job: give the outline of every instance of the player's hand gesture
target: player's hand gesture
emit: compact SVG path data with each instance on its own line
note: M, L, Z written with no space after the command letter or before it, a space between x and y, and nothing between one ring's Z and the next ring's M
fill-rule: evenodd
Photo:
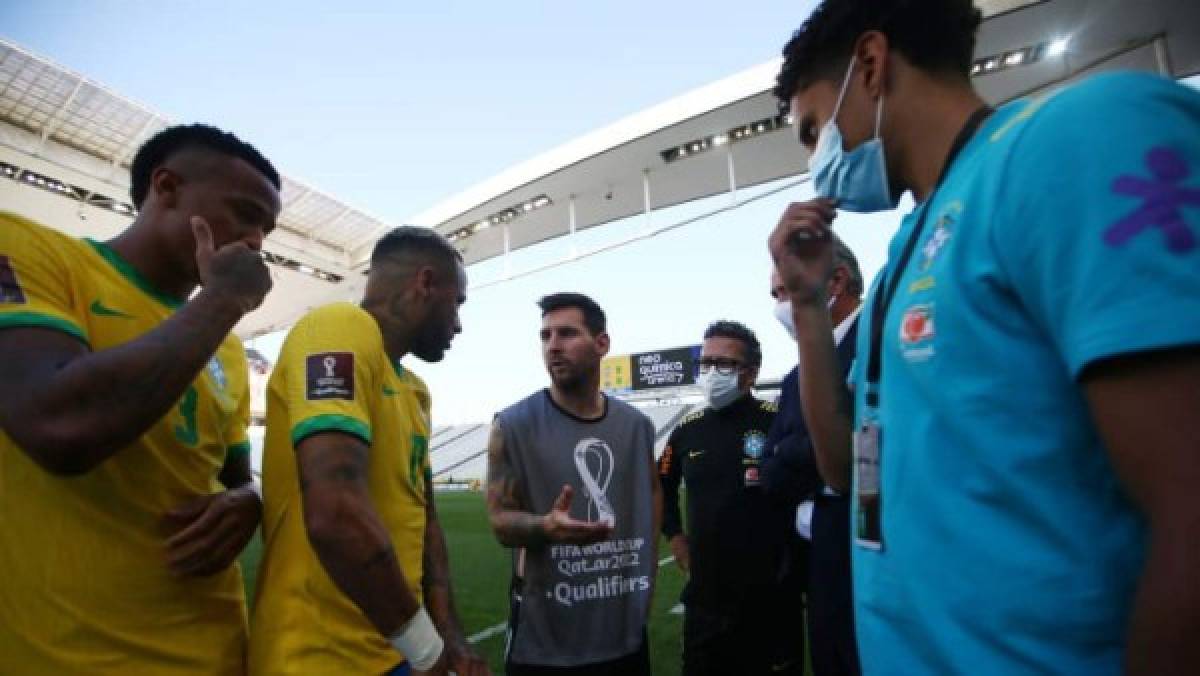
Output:
M833 267L831 224L836 215L833 201L823 198L818 198L807 202L792 203L786 209L768 240L768 248L781 279L794 305L816 305L825 303L824 291Z
M237 488L196 498L181 505L167 514L165 520L167 527L172 533L166 543L168 564L173 573L185 576L205 576L217 573L232 565L256 530L261 520L262 507L258 496L247 488Z
M206 220L199 216L192 216L191 224L196 244L195 256L201 284L207 289L211 289L234 300L243 313L248 313L258 307L272 286L270 273L260 253L242 241L233 241L215 250L212 230Z
M569 515L569 509L573 494L573 488L569 485L564 485L562 490L551 509L543 518L543 529L548 539L553 542L582 545L602 541L612 536L612 525L604 521L591 522L575 519Z
M458 676L493 676L486 661L462 642L451 642L447 641L445 651L448 662L448 670Z

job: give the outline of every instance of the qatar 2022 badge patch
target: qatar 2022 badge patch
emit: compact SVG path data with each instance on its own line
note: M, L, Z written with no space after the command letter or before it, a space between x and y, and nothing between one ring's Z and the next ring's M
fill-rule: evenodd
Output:
M349 352L327 352L306 355L306 400L320 400L339 399L352 401L354 397L354 354Z

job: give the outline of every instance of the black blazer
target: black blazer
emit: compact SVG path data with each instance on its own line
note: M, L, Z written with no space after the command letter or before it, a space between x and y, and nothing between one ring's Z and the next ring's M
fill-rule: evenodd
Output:
M767 496L777 503L795 506L806 500L813 499L825 485L818 471L814 452L802 411L798 386L798 367L791 370L783 380L777 415L767 435L765 457L761 467L761 484ZM855 318L837 350L843 376L847 376L855 358L859 318Z

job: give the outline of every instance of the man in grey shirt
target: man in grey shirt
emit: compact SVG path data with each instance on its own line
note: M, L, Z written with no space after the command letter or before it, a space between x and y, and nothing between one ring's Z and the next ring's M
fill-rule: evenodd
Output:
M645 633L657 567L657 534L661 523L662 499L653 457L654 426L646 416L628 404L605 396L600 390L600 362L610 349L604 312L592 299L578 293L559 293L542 298L541 346L552 384L497 414L490 434L487 499L490 524L500 543L513 549L512 601L506 657L508 676L550 674L597 675L650 675Z

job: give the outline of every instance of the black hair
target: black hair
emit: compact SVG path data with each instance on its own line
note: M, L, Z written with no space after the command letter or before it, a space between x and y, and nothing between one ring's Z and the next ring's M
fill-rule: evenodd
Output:
M741 323L730 320L718 320L709 325L702 336L706 340L713 337L724 337L734 339L743 343L747 364L754 369L761 367L762 357L761 345L753 331Z
M281 189L281 178L274 166L255 148L233 134L205 124L196 123L188 125L179 125L166 128L147 140L138 150L131 165L131 197L135 206L140 208L148 193L151 177L154 171L173 155L184 149L201 148L244 160L268 178L277 191Z
M577 308L583 316L585 326L593 336L606 332L606 316L602 308L592 299L584 294L573 292L560 292L543 296L537 303L544 317L551 312L566 308Z
M373 270L385 259L411 255L423 261L433 262L443 269L453 269L456 263L462 262L462 255L447 239L432 229L419 226L406 225L394 228L381 238L374 246L370 260L370 265Z
M886 35L889 45L916 67L940 75L968 79L975 45L975 37L983 16L970 0L824 0L794 34L783 49L784 61L773 92L785 111L794 94L822 78L835 80L841 77L850 59L856 40L866 31L877 30Z

